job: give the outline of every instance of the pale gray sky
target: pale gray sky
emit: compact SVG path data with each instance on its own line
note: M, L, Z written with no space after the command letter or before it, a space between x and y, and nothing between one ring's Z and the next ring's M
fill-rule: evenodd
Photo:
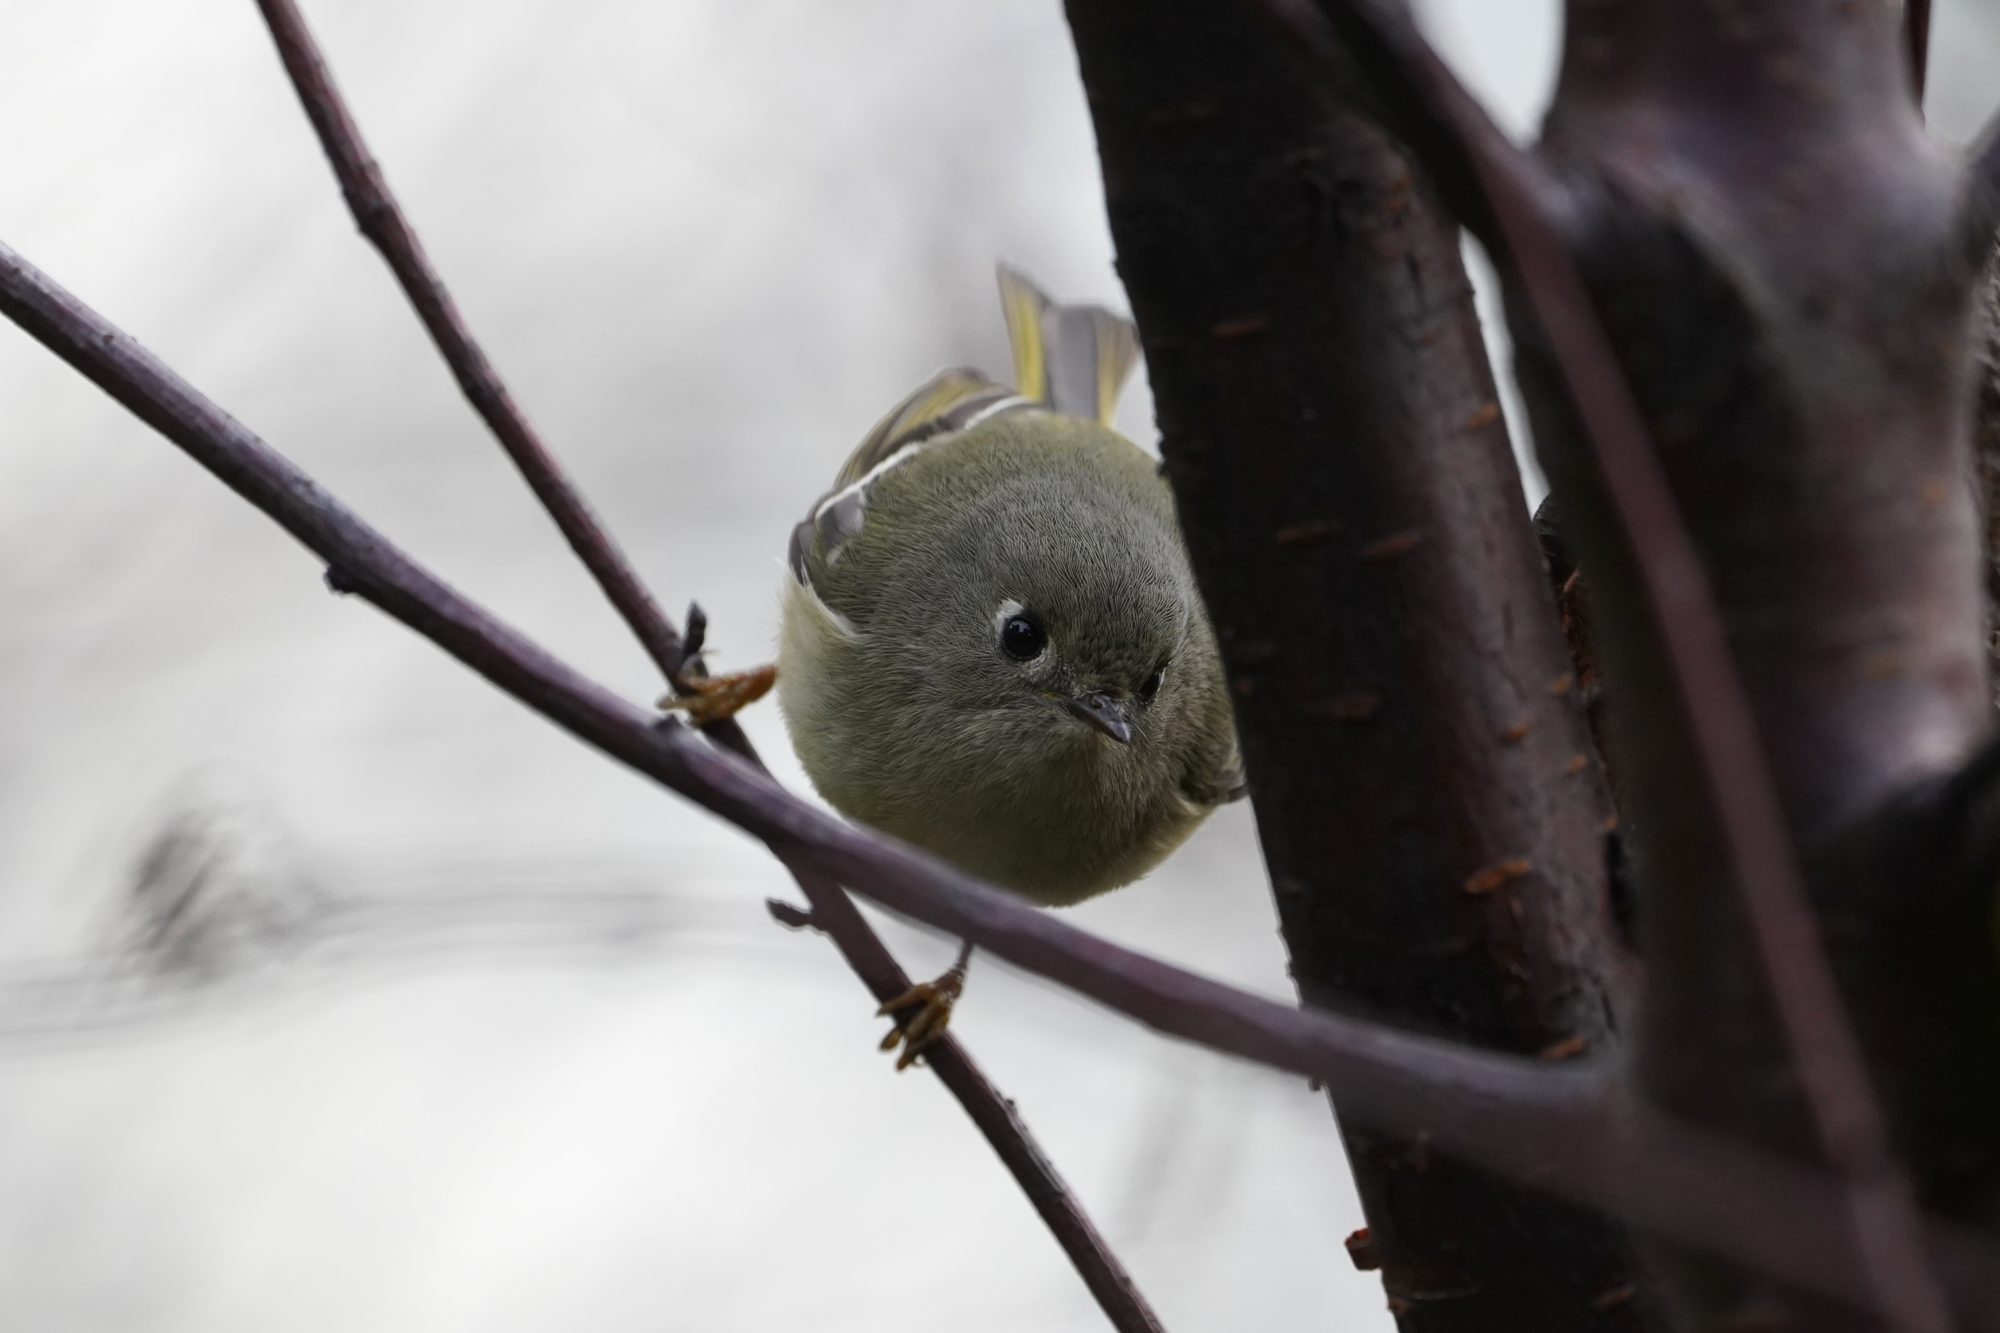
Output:
M755 845L567 741L374 612L323 594L313 562L193 466L17 333L0 331L0 1016L0 1283L12 1323L52 1333L866 1329L1097 1329L1095 1307L957 1109L926 1077L892 1075L864 996L823 942L777 932L758 905L785 880ZM307 11L389 176L498 366L668 603L705 602L724 666L769 654L783 534L857 436L916 379L948 361L1005 365L990 267L1005 256L1061 293L1119 304L1086 113L1054 0L967 6L896 0L561 5L552 0L308 0ZM0 233L462 586L618 690L649 696L649 670L455 392L373 254L355 235L249 0L15 0L0 71ZM975 969L959 1029L1027 1115L1172 1328L1385 1328L1379 1283L1350 1269L1339 1242L1359 1220L1324 1104L1299 1085L1170 1044L986 961ZM286 910L290 886L447 906L467 894L656 894L663 939L622 949L425 952L379 968L279 967L207 1006L81 1039L35 1033L36 1005L15 982L118 937L132 865L165 817L194 806L238 829L227 879ZM1231 810L1147 884L1076 911L1078 923L1244 985L1290 995L1246 810ZM1551 68L1553 4L1432 0L1439 37L1514 130L1532 128ZM1977 120L1996 26L1965 0L1940 6L1935 118L1951 134ZM798 781L773 709L748 721L781 776ZM951 946L889 924L919 972L942 966ZM1151 438L1143 387L1123 421Z

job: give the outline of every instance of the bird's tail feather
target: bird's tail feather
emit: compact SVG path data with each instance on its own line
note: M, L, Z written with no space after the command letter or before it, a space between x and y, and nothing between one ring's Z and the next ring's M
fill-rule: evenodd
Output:
M1139 356L1138 334L1131 322L1097 306L1056 304L1021 272L1003 264L998 269L1000 291L1014 357L1017 392L1060 413L1111 424L1119 395Z

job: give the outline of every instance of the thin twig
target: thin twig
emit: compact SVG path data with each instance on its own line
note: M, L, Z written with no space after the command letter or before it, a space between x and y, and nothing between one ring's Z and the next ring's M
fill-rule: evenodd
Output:
M686 693L686 671L700 651L700 627L692 620L684 640L541 440L477 344L390 190L335 84L322 54L294 0L257 0L283 61L361 231L381 253L461 388L676 693ZM963 1107L1016 1180L1114 1326L1126 1333L1157 1333L1161 1325L1132 1280L1014 1110L958 1043L948 1037L926 1050L926 1062ZM794 866L794 876L811 905L813 917L879 1002L885 1002L909 990L910 980L835 880ZM748 737L734 720L725 718L704 728L710 738L762 768Z
M1362 66L1378 101L1398 108L1424 139L1411 147L1427 167L1424 145L1438 146L1461 186L1474 187L1472 216L1487 223L1489 249L1515 274L1583 428L1613 521L1634 561L1638 594L1667 664L1676 710L1689 730L1707 802L1748 911L1753 939L1821 1148L1851 1183L1850 1208L1867 1268L1878 1284L1882 1304L1906 1329L1943 1330L1951 1324L1948 1308L1926 1255L1913 1187L1890 1143L1887 1123L1825 954L1752 709L1703 569L1645 426L1548 202L1558 194L1534 160L1511 144L1422 36L1404 4L1372 0L1260 0L1316 52L1356 44L1332 69L1349 78Z
M1905 0L1904 28L1913 95L1917 107L1921 115L1926 88L1931 26L1931 0Z
M1871 1311L1883 1305L1836 1210L1843 1186L1818 1173L1604 1096L1596 1072L1482 1052L1327 1011L1302 1010L1218 983L1104 941L891 839L849 825L789 794L758 768L702 742L689 727L645 713L589 681L446 585L132 340L5 246L0 244L0 311L337 569L342 583L573 735L755 835L784 859L863 887L865 895L1166 1033L1211 1049L1324 1081L1354 1121L1385 1128L1512 1180L1623 1216L1662 1235ZM2000 1254L1986 1237L1932 1219L1923 1234L1975 1310L2000 1315Z
M407 223L336 88L320 52L293 0L257 0L307 115L331 163L349 209L363 235L381 253L471 405L499 441L574 550L669 682L678 680L685 661L682 640L581 495L567 483L560 468L473 337L415 233Z

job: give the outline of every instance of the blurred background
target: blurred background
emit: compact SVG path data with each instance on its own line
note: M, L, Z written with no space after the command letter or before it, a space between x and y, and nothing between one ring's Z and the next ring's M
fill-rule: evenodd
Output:
M10 326L0 326L0 1279L7 1327L49 1333L290 1330L1083 1330L1102 1326L1088 1295L959 1109L927 1075L894 1075L866 996L826 942L777 929L761 904L790 886L758 846L568 740L369 608L325 594L316 564L274 528ZM1005 256L1060 294L1121 306L1075 62L1056 1L728 0L633 6L523 0L350 0L305 5L366 134L466 314L532 417L669 606L703 601L721 669L768 656L787 529L881 410L939 364L1007 365L991 270ZM14 0L0 64L0 234L464 589L630 698L657 692L649 667L452 386L375 255L358 238L249 0ZM1360 1221L1326 1105L1301 1084L1174 1045L984 958L955 1027L1026 1116L1171 1328L1387 1328L1378 1281L1353 1271L1340 1241ZM1075 910L1077 924L1238 984L1291 997L1247 809L1230 809L1145 885ZM1513 131L1531 133L1553 68L1554 0L1432 0L1425 20ZM2000 5L1940 0L1930 113L1941 135L1963 140L1993 102ZM941 970L953 944L884 922L913 973ZM781 779L801 785L773 706L745 719ZM1134 438L1153 438L1143 385L1122 416Z

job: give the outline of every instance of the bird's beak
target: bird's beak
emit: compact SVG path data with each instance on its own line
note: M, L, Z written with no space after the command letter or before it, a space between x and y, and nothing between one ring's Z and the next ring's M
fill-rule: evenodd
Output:
M1123 743L1130 743L1132 732L1124 704L1099 691L1085 691L1063 699L1063 703L1073 716L1114 740Z

